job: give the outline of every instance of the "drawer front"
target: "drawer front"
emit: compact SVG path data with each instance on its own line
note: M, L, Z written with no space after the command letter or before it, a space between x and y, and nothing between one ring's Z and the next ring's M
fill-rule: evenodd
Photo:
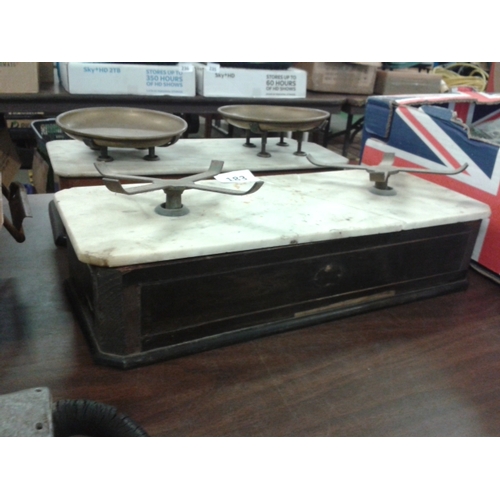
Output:
M141 284L141 340L144 349L174 344L269 322L280 321L306 314L311 310L322 310L336 304L348 303L361 297L373 297L405 291L422 285L422 279L432 283L455 278L467 268L473 239L469 230L452 234L435 235L402 241L399 235L393 243L386 240L381 245L376 236L372 247L363 241L364 248L336 251L334 241L327 254L323 245L318 245L316 256L312 244L307 257L298 257L292 252L289 256L284 248L281 260L275 258L276 249L270 263L256 254L238 267L226 270L206 268L206 272Z

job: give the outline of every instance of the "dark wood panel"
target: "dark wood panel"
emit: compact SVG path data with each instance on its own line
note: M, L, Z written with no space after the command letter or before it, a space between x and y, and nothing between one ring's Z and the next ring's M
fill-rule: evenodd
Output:
M156 274L153 282L145 282L141 287L143 313L144 317L142 335L146 337L161 333L166 330L180 332L172 341L185 339L185 330L197 324L208 334L211 325L225 321L229 324L236 323L236 318L249 317L243 324L253 325L277 319L293 318L302 313L323 308L335 302L340 305L357 297L372 297L380 293L412 288L407 282L424 277L443 275L461 270L468 237L468 233L436 238L411 239L408 243L378 245L375 238L370 240L367 247L340 253L334 241L330 246L330 252L319 255L316 244L306 244L310 255L301 259L287 257L287 248L274 250L280 261L265 265L256 257L248 262L247 267L218 271L217 263L207 259L205 273L192 275L188 272L180 279L167 279L160 281Z
M71 274L66 286L78 318L93 347L96 361L126 368L218 347L348 315L463 289L466 284L466 270L479 225L479 221L436 227L301 244L211 256L112 268L95 267L79 262L70 245L69 254Z
M86 398L113 405L137 420L152 436L500 436L500 293L498 285L471 271L469 290L341 319L252 341L127 371L94 364L81 331L75 322L62 287L63 279L67 276L65 251L53 245L47 210L48 196L30 197L35 218L26 222L27 242L15 243L4 229L0 229L0 393L4 394L36 386L49 386L55 399Z

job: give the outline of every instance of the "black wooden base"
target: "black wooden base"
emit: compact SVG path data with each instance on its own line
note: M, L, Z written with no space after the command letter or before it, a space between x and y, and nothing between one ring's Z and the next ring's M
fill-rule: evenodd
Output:
M103 268L80 263L69 242L70 277L65 284L80 323L90 342L96 361L121 368L129 368L201 351L367 311L464 289L467 285L467 271L480 220L422 229L211 256L113 268Z

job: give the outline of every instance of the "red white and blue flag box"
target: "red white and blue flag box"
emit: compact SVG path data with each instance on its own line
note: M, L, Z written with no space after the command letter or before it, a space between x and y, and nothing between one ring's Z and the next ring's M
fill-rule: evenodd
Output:
M469 167L463 172L452 176L434 175L422 175L426 179L488 204L492 213L490 219L483 221L473 254L472 259L496 275L500 274L500 94L481 93L468 88L458 88L451 93L396 96L373 96L368 99L365 112L362 142L362 163L373 166L379 164L385 151L395 153L394 166L428 169L445 172L459 169L466 162Z

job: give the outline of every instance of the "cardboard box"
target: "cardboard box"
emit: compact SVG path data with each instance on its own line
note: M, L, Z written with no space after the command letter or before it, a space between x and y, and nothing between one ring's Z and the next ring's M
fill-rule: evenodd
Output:
M181 63L174 65L157 65L135 64L69 62L58 62L59 77L64 88L71 94L117 94L140 95L161 95L196 96L196 76L194 65L190 63Z
M437 93L441 93L441 76L433 73L428 73L424 71L408 70L395 70L391 71L385 70L377 70L375 84L373 93L381 95L421 94Z
M374 88L377 70L380 63L331 62L330 62L302 62L295 63L295 67L300 68L307 71L307 89L312 91L336 93L357 94L372 94Z
M294 68L283 70L249 69L223 67L215 63L206 65L202 64L196 66L197 78L197 93L202 96L211 97L276 98L305 98L307 90L307 75L305 71Z
M0 62L0 93L37 93L39 90L39 63L35 62Z
M483 222L472 257L472 259L498 278L500 271L500 94L479 93L469 88L458 88L454 93L391 97L370 97L367 101L362 142L362 162L369 165L378 165L384 152L392 152L396 154L395 165L437 170L447 172L455 170L465 163L469 165L466 171L453 176L437 175L422 175L426 179L488 204L492 212L491 218Z
M40 62L39 65L39 73L40 83L54 83L54 71L55 69L54 62Z

